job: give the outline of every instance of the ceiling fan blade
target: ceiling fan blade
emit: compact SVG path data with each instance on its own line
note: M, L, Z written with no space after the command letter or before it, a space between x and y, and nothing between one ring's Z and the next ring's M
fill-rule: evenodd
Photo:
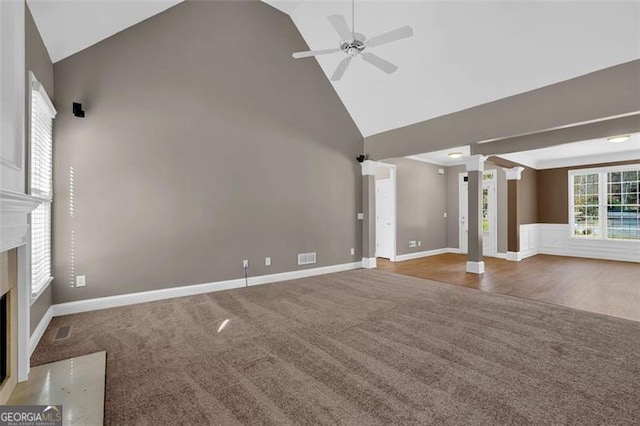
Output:
M352 58L351 56L347 56L339 63L331 78L332 81L337 81L341 79L345 72Z
M293 58L303 58L316 56L328 54L333 53L340 51L339 47L333 49L325 49L312 51L296 52L292 54Z
M374 47L378 46L399 40L413 36L413 29L409 26L405 26L400 28L396 29L369 39L366 43L368 47Z
M362 58L367 62L373 65L388 74L395 72L398 68L397 66L387 61L376 55L371 53L366 52L362 54Z
M342 15L332 15L328 17L330 22L340 36L342 41L349 41L353 39L353 36L345 19Z

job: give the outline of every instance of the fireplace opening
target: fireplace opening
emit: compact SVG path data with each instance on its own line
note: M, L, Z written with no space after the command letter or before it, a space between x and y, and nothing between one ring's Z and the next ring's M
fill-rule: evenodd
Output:
M7 376L8 362L8 309L7 302L8 300L7 293L0 298L0 372L0 384L3 383Z

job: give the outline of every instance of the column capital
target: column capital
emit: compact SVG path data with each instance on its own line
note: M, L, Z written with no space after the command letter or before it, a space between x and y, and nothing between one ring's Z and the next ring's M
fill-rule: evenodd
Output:
M484 162L486 161L487 157L482 155L472 155L467 159L465 164L466 166L466 170L469 171L483 171L484 169Z
M377 164L377 162L370 160L366 160L361 163L361 171L363 176L370 175L375 175L376 168Z
M503 169L505 172L507 180L520 180L521 178L522 171L524 170L524 167L518 166L517 167L509 168L505 168Z

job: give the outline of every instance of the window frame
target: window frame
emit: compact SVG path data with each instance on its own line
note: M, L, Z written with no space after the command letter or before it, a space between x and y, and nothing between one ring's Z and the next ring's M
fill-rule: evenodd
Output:
M44 101L46 107L49 111L52 123L51 136L51 149L53 149L53 121L57 113L55 108L43 85L38 81L33 72L29 71L28 121L27 125L28 137L28 154L26 157L27 161L26 186L29 194L40 200L41 204L46 203L50 203L49 216L50 225L49 228L49 239L51 242L52 232L52 228L53 178L51 175L51 187L49 195L35 194L32 187L32 170L33 134L32 130L34 107L33 93L37 91ZM38 283L34 283L31 274L31 262L33 255L33 247L32 240L30 237L29 244L29 249L30 253L29 262L29 271L31 292L31 303L34 303L38 298L47 288L53 280L52 262L49 258L50 273L48 278ZM51 170L53 170L53 152L51 158ZM32 218L30 213L29 218L29 225L32 226Z
M634 239L624 239L608 238L608 226L607 222L608 200L608 173L615 172L636 171L640 171L640 162L631 164L570 170L568 174L568 192L569 236L572 241L600 241L621 243L625 244L628 243L637 244L640 240ZM598 174L598 181L599 233L599 237L595 238L590 238L576 237L574 234L575 212L574 183L574 177L578 175L585 175L587 174Z

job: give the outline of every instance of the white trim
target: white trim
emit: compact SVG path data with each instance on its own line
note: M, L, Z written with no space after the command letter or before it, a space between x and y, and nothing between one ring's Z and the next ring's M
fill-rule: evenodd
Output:
M454 250L447 248L443 248L439 249L436 249L400 255L396 256L395 261L403 261L415 259L432 256L441 254L450 253L449 249L450 250Z
M485 265L483 261L478 262L468 261L467 260L466 267L466 272L470 273L479 274L483 274L485 271Z
M361 172L362 176L369 176L373 175L374 176L378 162L377 162L370 160L366 160L361 163Z
M503 253L497 252L496 251L495 258L506 259L507 257L507 253Z
M245 282L244 278L230 280L162 289L83 300L53 305L53 316L58 316L78 313L161 300L200 294L245 287ZM253 286L326 274L362 268L362 262L348 263L281 273L258 276L248 278L248 285Z
M393 195L392 209L393 213L392 230L392 251L389 260L396 261L397 253L397 187L397 166L398 165L380 162L375 162L378 167L389 168L389 179L391 184ZM375 247L374 248L374 254L377 258L377 211L374 218L375 221L374 226L375 231L374 240ZM377 197L377 190L376 185L377 181L374 177L374 197ZM377 198L374 198L374 206L377 202Z
M461 254L461 249L459 248L447 248L447 253L452 253Z
M506 179L509 180L521 180L521 176L522 172L524 169L524 167L516 166L518 167L508 168L503 168L504 171L506 175Z
M373 258L362 258L362 268L368 269L372 269L377 267L377 260L374 256Z
M469 171L483 171L484 169L484 162L486 161L487 157L482 155L471 155L465 162L466 170Z
M42 97L45 102L51 118L53 119L58 114L53 104L44 87L37 79L33 72L29 70L29 75L31 87L32 90L38 92Z
M50 322L54 315L55 305L51 305L48 309L31 335L29 341L29 355L31 356L36 348L41 339L45 332Z
M593 240L570 238L571 224L527 224L520 227L521 245L520 252L507 252L507 260L519 261L537 254L542 254L575 257L623 261L640 263L640 241L630 240Z
M49 286L53 280L54 277L49 277L42 286L39 286L37 292L35 293L32 292L32 295L30 304L33 305Z

